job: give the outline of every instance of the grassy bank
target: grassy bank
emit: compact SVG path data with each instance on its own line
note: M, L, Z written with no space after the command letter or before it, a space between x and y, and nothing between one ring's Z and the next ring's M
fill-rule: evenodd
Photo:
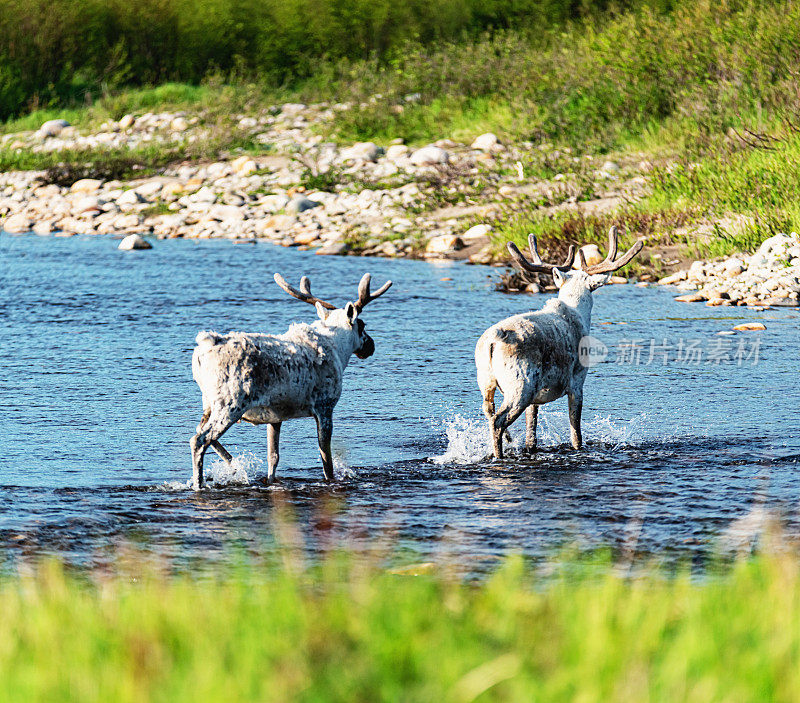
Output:
M698 581L685 574L669 577L657 572L626 579L609 565L561 565L554 576L535 579L519 560L510 559L484 584L466 584L441 572L411 569L399 574L352 564L348 559L330 558L321 568L309 571L288 565L256 566L204 576L69 576L51 563L32 575L0 580L0 699L19 701L155 701L238 700L303 701L604 701L794 701L800 692L800 571L796 558L772 556L742 562L722 574Z
M79 0L0 2L0 120L40 107L79 107L132 86L157 85L172 79L198 83L211 73L249 82L263 97L292 94L305 99L353 102L356 107L341 115L336 128L344 139L424 140L490 128L515 138L548 139L605 149L643 140L688 142L747 120L773 120L777 111L797 106L795 66L800 58L800 7L790 2L732 2L616 3L627 12L604 10L606 3L450 1L438 4L434 14L425 3L404 5L405 21L397 22L398 4L355 1L346 9L336 3L253 3L246 0L218 0L199 14L177 0L129 5ZM110 116L119 118L131 105L105 98ZM33 43L26 40L36 17L47 16ZM63 81L87 83L76 95L58 88ZM185 103L203 101L203 92L186 88ZM84 65L94 55L103 68ZM108 25L119 43L109 46ZM271 49L251 42L279 42Z
M523 243L528 231L537 233L546 252L563 249L566 241L603 241L611 223L646 237L651 245L681 245L689 256L707 257L752 249L774 232L800 229L796 167L800 141L789 125L800 124L796 66L800 61L800 6L790 2L626 2L609 7L608 3L447 1L432 18L425 3L399 7L356 1L346 8L339 3L251 3L247 0L220 0L195 17L180 0L137 5L137 14L118 3L56 2L46 13L40 1L0 4L0 118L12 116L0 132L30 131L49 118L62 117L87 130L130 113L181 111L198 116L208 135L196 142L155 144L133 150L36 153L7 144L0 148L0 170L49 169L55 183L82 176L121 178L152 173L180 160L213 160L244 150L257 154L270 149L230 125L236 115L263 114L267 107L285 101L347 103L349 107L313 127L326 138L345 143L370 139L384 146L399 138L413 146L447 137L466 142L484 131L495 131L505 143L533 143L532 158L523 164L528 181L563 179L574 192L513 204L495 225L498 252L508 239ZM606 157L627 163L652 162L646 174L648 193L609 212L578 212L561 204L598 198L608 187L595 173ZM32 21L47 13L48 21L33 43L21 40ZM80 45L83 64L68 52L76 47L77 28L86 26ZM108 46L108 26L115 28L120 43ZM46 72L55 67L67 78Z

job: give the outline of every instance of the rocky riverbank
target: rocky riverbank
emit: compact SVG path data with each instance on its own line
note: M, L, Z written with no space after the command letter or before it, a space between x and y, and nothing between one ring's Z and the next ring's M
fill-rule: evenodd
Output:
M395 257L435 257L464 258L477 263L493 263L498 249L490 238L496 219L523 203L540 202L555 209L572 208L582 211L608 211L643 190L645 165L628 168L606 160L588 166L601 188L593 187L594 197L585 199L571 175L557 173L551 178L531 178L525 171L533 158L588 169L586 160L548 145L504 144L493 134L485 133L466 145L447 139L413 149L398 141L383 148L369 142L343 146L323 140L324 129L345 106L287 104L269 109L259 116L235 116L229 126L253 147L209 163L175 163L155 175L127 180L80 178L70 182L63 172L33 171L0 173L0 228L13 233L32 231L41 235L107 234L121 236L136 233L157 237L265 239L280 245L313 248L320 254L353 254ZM203 141L213 130L200 119L179 112L126 116L90 132L81 131L60 120L48 121L37 131L0 136L0 148L45 153L157 147Z
M797 306L800 293L800 234L793 232L789 234L778 234L765 240L752 256L737 255L710 262L696 261L687 269L683 269L658 281L662 285L674 285L685 293L675 298L682 302L704 302L709 306L747 306L759 308L775 306Z
M398 140L383 147L370 142L341 145L324 139L325 131L348 106L289 104L271 107L256 116L234 115L221 128L233 130L243 147L231 148L213 161L178 160L148 176L119 179L71 177L69 164L38 171L0 172L0 230L58 236L103 234L124 237L265 240L279 245L314 249L317 254L466 259L474 263L506 263L503 247L492 239L493 232L523 207L554 216L568 212L582 216L610 214L646 195L650 162L630 157L626 163L580 156L547 144L506 144L489 132L465 144L446 139L412 149ZM800 241L794 232L767 239L755 255L689 263L674 246L646 248L662 272L683 268L657 281L660 285L676 285L683 293L678 300L716 305L797 305L800 288ZM87 155L82 175L107 153L130 153L203 143L221 130L219 122L207 123L202 116L165 112L126 116L91 130L78 129L59 119L46 122L37 131L0 135L0 149L18 153ZM501 278L502 290L534 293L552 282L526 280L517 275ZM588 261L603 258L599 249L593 243L583 248ZM640 285L656 282L655 271L640 272ZM128 238L125 248L146 248L147 240ZM615 284L632 280L615 276Z

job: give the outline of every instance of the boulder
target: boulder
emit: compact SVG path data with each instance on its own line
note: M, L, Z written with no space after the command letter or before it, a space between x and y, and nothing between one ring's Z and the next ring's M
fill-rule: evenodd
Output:
M449 154L445 149L432 145L420 148L411 154L410 160L412 164L418 166L442 164L449 162Z
M52 221L44 220L45 221L40 221L33 224L32 231L36 234L42 236L46 236L52 234L54 229L54 225Z
M118 246L119 250L127 251L134 250L145 250L153 248L151 244L138 234L130 234L121 240Z
M460 236L466 242L488 236L492 230L491 226L487 224L477 224L470 228Z
M212 189L206 186L204 186L196 192L188 197L189 201L197 203L213 203L216 199L216 195Z
M31 220L25 215L18 214L16 215L12 215L4 219L0 219L0 229L10 233L23 233L31 230Z
M66 120L62 119L56 119L44 122L38 130L39 135L46 138L59 136L65 128L70 126Z
M387 148L385 155L386 160L394 162L398 160L407 158L410 150L405 144L393 144Z
M241 221L245 219L245 212L241 208L231 205L216 204L209 208L208 213L210 217L219 221Z
M450 234L443 234L431 238L426 245L426 252L430 254L443 254L459 250L464 248L464 244L460 237Z
M670 275L665 277L658 280L658 285L673 285L686 280L687 276L687 270L680 270Z
M82 193L91 194L97 192L102 187L103 183L101 180L87 178L85 179L81 179L72 184L70 191L74 193Z
M732 330L739 331L761 331L766 329L766 327L763 323L757 322L747 322L749 323L744 323L734 326Z
M135 121L135 117L131 114L125 114L119 121L118 125L121 130L126 130L130 128L134 125Z
M231 167L235 173L241 176L246 176L257 172L258 167L255 161L246 154L235 159L231 163Z
M72 210L73 214L80 214L92 211L99 213L101 209L101 203L97 196L92 195L88 195L81 198L74 203Z
M149 181L135 188L134 191L146 199L153 198L161 192L164 186L161 181Z
M170 130L174 132L182 132L186 130L189 126L187 121L184 117L178 116L173 119L170 123Z
M301 195L294 196L285 207L286 211L290 213L298 214L314 208L318 207L322 204L318 202Z
M138 216L134 214L129 214L127 215L121 215L114 220L114 227L119 230L131 229L140 226L140 220Z
M732 257L725 262L725 273L729 276L736 276L743 272L745 267L744 263L740 258Z
M603 255L596 244L588 244L581 247L579 252L583 253L585 261L588 266L592 266L601 263L604 259ZM573 265L573 269L580 269L581 263L580 256L576 256L576 259Z
M343 255L347 253L350 247L344 242L334 242L317 249L316 254L319 255Z
M490 151L500 145L500 142L497 136L493 133L489 132L490 133L485 133L479 136L472 142L471 147L472 149L484 151Z
M371 142L359 142L342 151L341 156L342 160L357 160L375 162L380 154L380 150L378 146Z
M115 200L118 205L123 206L136 205L147 201L135 190L127 190Z

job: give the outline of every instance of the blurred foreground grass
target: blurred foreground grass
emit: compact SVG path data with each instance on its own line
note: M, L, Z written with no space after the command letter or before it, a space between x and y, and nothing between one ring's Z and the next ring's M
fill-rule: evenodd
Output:
M0 701L150 701L419 701L603 701L732 701L796 701L800 695L800 571L796 554L750 557L698 580L687 571L669 575L655 569L633 577L622 574L608 561L560 562L548 576L535 575L520 558L509 558L485 581L470 584L436 567L390 571L338 554L311 569L290 559L173 576L153 568L102 574L68 574L55 562L44 563L29 574L0 579Z

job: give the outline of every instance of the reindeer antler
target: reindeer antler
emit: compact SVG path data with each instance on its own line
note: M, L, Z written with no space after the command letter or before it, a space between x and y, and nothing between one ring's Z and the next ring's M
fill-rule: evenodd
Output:
M582 251L579 251L580 266L582 270L588 274L610 273L616 271L626 265L640 252L643 247L643 239L638 239L630 249L622 256L618 259L615 259L618 248L618 231L616 226L612 226L609 231L609 246L608 253L604 261L598 264L591 266L587 265Z
M274 273L274 281L286 292L293 297L304 302L314 305L318 303L328 310L332 310L337 309L335 305L329 302L320 299L312 295L310 287L310 282L307 276L302 277L300 283L300 290L298 290L288 284L285 280L279 273Z
M518 267L525 271L533 273L543 273L552 274L553 268L565 272L571 268L575 257L575 245L570 245L567 256L563 264L559 265L553 264L548 264L543 262L538 252L537 241L535 235L529 233L528 240L531 257L531 261L527 260L520 250L512 241L507 244L508 250Z
M361 312L365 306L385 293L392 285L392 280L388 281L373 294L370 293L371 274L365 273L359 284L358 291L358 298L354 305L358 312Z

